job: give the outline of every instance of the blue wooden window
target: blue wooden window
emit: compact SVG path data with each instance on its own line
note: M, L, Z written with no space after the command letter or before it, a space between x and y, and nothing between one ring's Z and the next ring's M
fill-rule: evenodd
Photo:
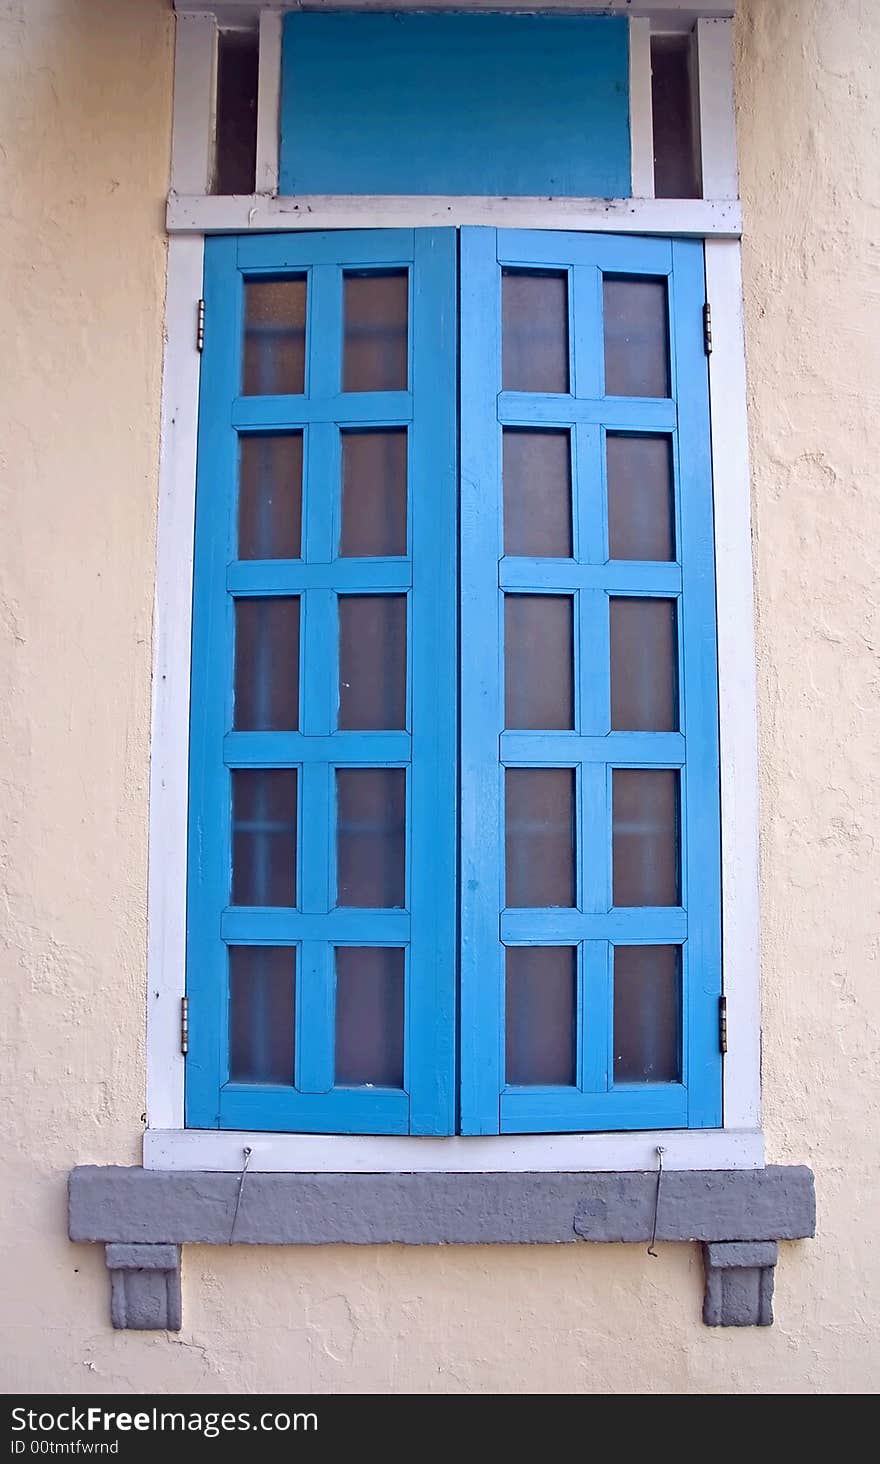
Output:
M283 193L624 197L631 193L628 23L624 16L416 14L288 14L284 22L280 146L280 186Z
M721 1068L717 1037L720 960L719 776L708 391L701 323L704 287L702 246L694 242L464 228L461 243L461 931L461 1132L478 1133L715 1126L721 1122ZM522 519L522 477L537 501L530 524Z
M456 701L455 663L456 241L453 230L210 238L205 257L206 336L201 383L195 558L188 911L188 986L191 1036L186 1085L187 1123L203 1128L447 1134L454 1124Z
M186 1119L192 1127L430 1134L716 1126L722 1117L716 1008L721 984L717 694L707 371L702 343L703 247L686 241L465 229L208 239L195 554L187 989L191 1000Z

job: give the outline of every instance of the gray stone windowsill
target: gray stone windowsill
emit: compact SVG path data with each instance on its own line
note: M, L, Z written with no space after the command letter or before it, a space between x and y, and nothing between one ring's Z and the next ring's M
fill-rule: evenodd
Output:
M72 1170L69 1182L69 1234L71 1241L104 1243L112 1280L112 1321L117 1327L180 1328L180 1246L184 1244L555 1244L581 1241L648 1243L656 1223L657 1241L702 1241L707 1281L703 1316L708 1325L769 1325L777 1242L813 1236L815 1229L814 1175L804 1166L771 1166L758 1170L664 1172L658 1198L656 1173L314 1174L247 1174L239 1197L239 1174L145 1170L140 1168L83 1166Z

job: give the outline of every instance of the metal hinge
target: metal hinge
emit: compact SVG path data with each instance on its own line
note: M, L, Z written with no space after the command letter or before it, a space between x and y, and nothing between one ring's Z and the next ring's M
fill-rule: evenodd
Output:
M180 1051L185 1056L188 1051L188 998L184 995L181 999Z
M711 306L707 301L703 307L703 327L704 349L706 355L711 354L713 348L712 337L712 329Z
M198 352L202 352L204 348L205 314L205 299L199 299L197 307L197 317L196 348Z
M723 995L719 997L719 1046L721 1054L726 1054L728 1049L727 1016L727 998Z

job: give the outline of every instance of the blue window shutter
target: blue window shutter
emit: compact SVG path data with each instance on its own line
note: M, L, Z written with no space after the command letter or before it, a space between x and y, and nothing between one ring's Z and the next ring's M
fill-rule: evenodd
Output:
M280 162L280 190L287 194L347 194L577 196L622 197L630 195L629 62L627 18L621 16L292 13L285 18L283 38Z
M717 705L707 376L702 344L703 246L691 242L474 228L461 230L461 389L456 401L456 240L454 230L222 237L205 242L206 340L202 371L196 521L191 734L187 986L191 1009L186 1108L189 1126L323 1132L443 1134L455 1131L457 1060L462 1133L717 1126L722 1116L716 1008L721 987ZM403 909L335 908L334 769L347 766L400 767L408 778L407 893ZM504 768L519 766L575 768L578 830L577 895L573 908L505 909ZM336 732L336 595L384 590L408 594L409 717L405 732ZM406 951L405 1074L402 1089L334 1084L335 944L400 946ZM556 945L576 949L577 1075L570 1087L508 1084L505 1072L505 948ZM571 594L575 611L575 719L572 732L504 729L503 596L510 591ZM615 768L676 768L680 781L681 888L678 905L616 908L612 901L611 788ZM297 769L299 894L296 908L230 906L231 770L262 767ZM501 428L541 424L571 432L574 553L569 560L508 558L503 554ZM612 732L609 678L609 597L665 597L677 607L679 722L675 732ZM409 427L409 552L405 558L339 558L341 427L397 425ZM229 1081L229 947L283 947L296 952L296 1085ZM614 954L617 947L669 944L681 953L681 1069L676 1081L614 1082ZM234 606L238 599L301 596L300 720L297 732L233 731ZM604 437L610 432L669 435L675 491L675 557L663 562L609 558ZM281 430L304 432L303 559L237 559L238 452L241 435ZM409 380L404 390L340 393L343 272L402 267L410 271ZM562 273L568 284L571 391L542 395L502 390L501 269ZM241 395L244 281L288 274L309 278L306 391L302 396ZM668 298L670 394L654 398L606 395L603 378L603 277L663 280ZM460 432L460 686L456 679L456 433ZM460 829L461 878L456 871L456 828ZM456 1057L456 960L460 1016Z
M453 1132L454 1109L456 754L455 603L456 569L456 235L451 229L209 238L205 247L206 328L201 380L195 544L186 987L190 1002L190 1049L187 1062L186 1115L189 1126L288 1131L441 1134ZM402 767L407 777L407 892L404 909L372 910L335 908L334 769L350 767ZM387 733L334 731L337 683L336 593L386 589L408 595L408 729ZM334 945L403 946L406 955L403 1089L334 1085ZM297 768L299 897L297 908L230 906L232 769ZM229 948L236 945L282 947L296 952L296 1085L233 1082L229 1076ZM409 552L405 558L339 558L341 427L406 426L409 440L408 490ZM233 731L234 606L237 598L300 596L300 731ZM304 432L302 559L237 559L236 528L239 437L271 430ZM343 272L404 267L409 273L409 384L404 391L341 393ZM295 396L241 395L244 281L291 275L308 277L306 392Z
M716 1027L721 986L719 784L713 542L707 374L702 340L703 246L692 242L465 228L461 240L461 802L461 1130L476 1133L717 1126L721 1120L721 1066ZM576 769L578 844L575 908L505 909L503 768L557 766ZM578 1029L576 1080L571 1086L512 1086L505 1082L505 948L562 944L576 948ZM576 719L571 733L504 730L503 599L505 589L574 595ZM615 908L612 900L611 783L614 768L678 768L680 781L680 896L678 906ZM575 553L573 561L505 559L502 520L501 427L542 425L571 430ZM609 690L609 596L666 596L678 605L679 732L612 732ZM616 946L657 944L680 947L681 1040L679 1081L615 1083L613 1039L614 953ZM676 499L676 559L669 562L612 561L608 552L604 478L605 432L669 434ZM501 266L563 273L568 283L571 393L546 395L501 390ZM605 396L603 379L603 276L661 279L667 286L671 394L654 398Z

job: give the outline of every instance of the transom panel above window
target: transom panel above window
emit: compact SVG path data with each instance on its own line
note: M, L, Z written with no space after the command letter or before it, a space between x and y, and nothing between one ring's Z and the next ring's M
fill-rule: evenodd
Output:
M575 13L536 14L513 0L504 13L464 13L444 4L409 13L289 10L279 3L176 0L181 108L175 123L168 225L170 232L344 227L365 219L364 201L370 198L369 223L430 224L437 221L572 227L644 233L737 236L741 229L733 134L729 6L722 0L608 7L590 0ZM448 209L452 199L469 198L467 216Z
M467 228L210 238L205 251L206 334L201 381L194 614L187 990L191 1009L186 1118L191 1126L314 1132L446 1134L713 1126L720 1122L721 1077L717 1038L720 955L717 708L708 404L702 334L703 250L696 242Z

